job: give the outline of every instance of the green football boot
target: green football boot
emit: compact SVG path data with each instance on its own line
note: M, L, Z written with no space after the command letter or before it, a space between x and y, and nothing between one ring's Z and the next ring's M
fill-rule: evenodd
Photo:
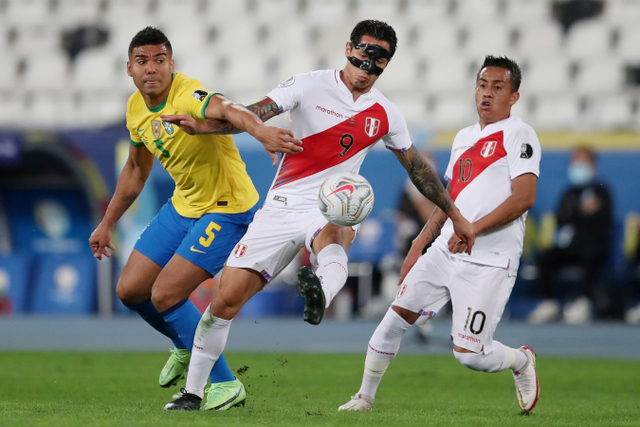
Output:
M178 381L182 379L189 365L191 354L188 349L179 349L175 348L171 350L171 355L160 374L159 381L159 385L164 388L167 388L177 384Z
M299 270L298 277L298 283L297 283L300 294L304 297L305 301L303 316L303 320L313 325L319 324L323 318L325 307L325 296L318 278L311 268L307 267L303 267Z
M205 392L205 404L201 408L201 410L212 410L223 411L236 406L244 406L246 401L246 392L242 383L236 378L236 380L212 384Z

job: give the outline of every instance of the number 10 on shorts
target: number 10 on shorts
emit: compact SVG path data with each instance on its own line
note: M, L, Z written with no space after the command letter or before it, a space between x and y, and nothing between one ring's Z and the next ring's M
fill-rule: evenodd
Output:
M486 317L485 313L481 311L475 311L474 313L472 307L468 307L468 313L465 324L464 328L465 332L467 329L474 334L480 334L484 328Z

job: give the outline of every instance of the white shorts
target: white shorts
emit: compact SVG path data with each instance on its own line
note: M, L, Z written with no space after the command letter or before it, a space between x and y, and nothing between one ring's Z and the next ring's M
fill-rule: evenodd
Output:
M500 320L516 279L516 275L510 276L507 269L473 263L454 257L452 254L437 247L431 247L415 264L400 287L393 305L398 306L423 315L420 320L434 317L441 308L451 299L453 310L451 335L453 344L471 351L490 353L493 339L493 334Z
M318 208L303 211L278 208L271 206L264 206L256 214L248 229L228 258L226 265L237 268L248 268L256 271L263 275L268 282L277 276L294 258L304 245L311 253L313 240L328 223Z

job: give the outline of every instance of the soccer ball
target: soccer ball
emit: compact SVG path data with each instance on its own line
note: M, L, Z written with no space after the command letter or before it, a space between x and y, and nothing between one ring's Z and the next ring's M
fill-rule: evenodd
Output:
M374 197L373 190L369 182L365 178L360 175L348 172L341 172L330 176L322 185L320 189L318 201L319 207L323 215L332 223L343 226L352 226L360 223L369 215L372 210L374 202Z

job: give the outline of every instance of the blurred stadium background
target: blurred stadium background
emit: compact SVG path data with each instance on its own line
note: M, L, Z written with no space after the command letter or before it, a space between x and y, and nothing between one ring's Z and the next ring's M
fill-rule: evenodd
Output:
M245 104L260 100L270 89L293 74L319 69L344 67L344 46L354 25L361 19L381 19L394 26L399 36L398 52L376 86L404 112L416 144L433 155L441 173L447 164L450 144L456 131L476 121L473 92L475 74L485 54L507 55L523 65L522 98L513 111L537 130L544 150L537 202L530 212L524 261L505 317L522 318L535 306L535 268L530 260L536 251L554 243L554 212L561 192L568 184L566 173L570 149L577 143L588 143L599 152L599 175L613 189L615 236L610 262L599 284L598 315L600 319L622 319L623 311L637 303L635 253L640 196L637 173L640 155L640 0L575 1L541 0L0 0L0 281L0 312L9 315L128 315L113 293L119 272L140 232L172 192L172 181L157 163L142 196L119 223L115 243L118 249L112 261L95 262L86 241L107 207L128 149L129 137L124 125L126 101L135 88L125 69L128 44L137 31L150 24L164 30L173 44L176 70L202 81L204 86ZM376 205L350 252L350 281L328 315L340 319L381 316L393 297L399 268L396 232L396 210L407 175L388 152L378 146L366 160L360 172L370 180L376 193ZM296 265L254 298L240 314L246 318L301 315L301 306L292 279L298 269ZM263 198L275 172L260 145L248 136L235 137L251 176ZM205 283L193 296L202 307L215 289L215 280ZM276 123L287 126L285 116Z

